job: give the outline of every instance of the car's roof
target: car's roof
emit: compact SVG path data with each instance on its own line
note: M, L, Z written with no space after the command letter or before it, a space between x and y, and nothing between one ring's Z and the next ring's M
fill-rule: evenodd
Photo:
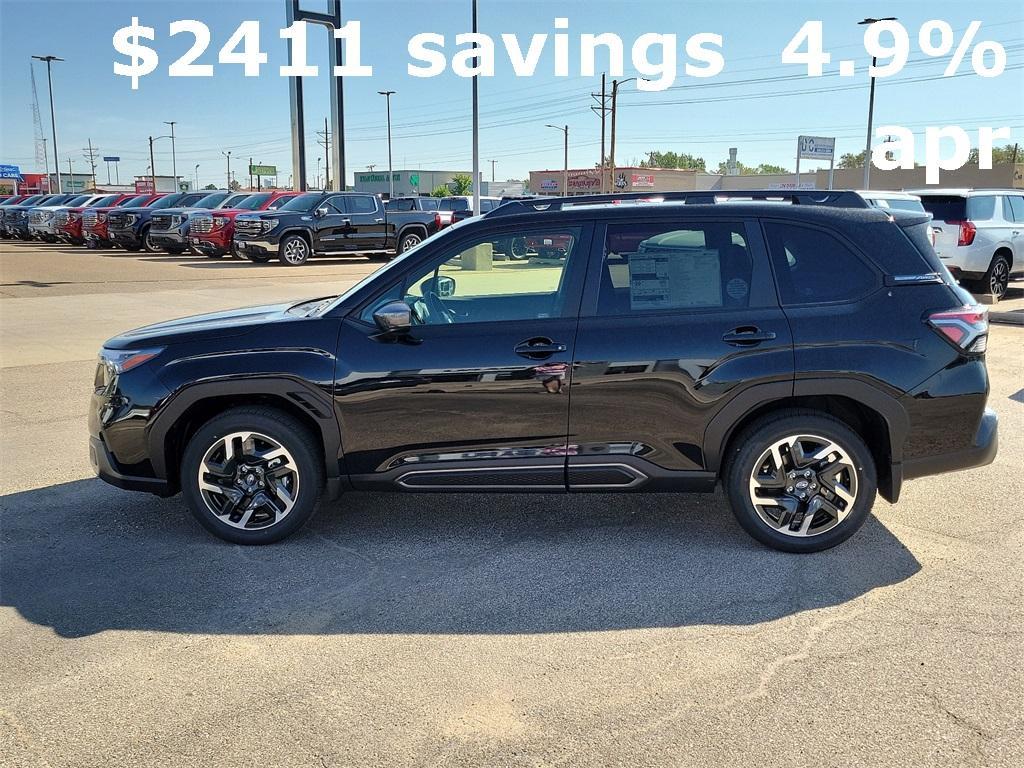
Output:
M918 194L905 191L871 190L856 190L857 194L866 199L892 199L915 200L921 199Z
M961 196L966 197L982 195L1003 194L1020 195L1024 195L1024 189L995 188L991 189L957 188L928 188L917 190L908 190L914 194L921 196Z

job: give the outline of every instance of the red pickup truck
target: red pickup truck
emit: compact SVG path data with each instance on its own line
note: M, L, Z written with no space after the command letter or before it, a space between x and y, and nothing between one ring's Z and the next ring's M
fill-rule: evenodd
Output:
M145 193L143 194L126 194L117 202L107 206L86 208L82 213L81 229L83 239L88 247L108 248L114 245L108 236L107 216L112 209L119 207L131 207L144 206L164 196L165 193Z
M233 208L213 211L193 215L189 228L189 244L193 251L205 256L218 259L230 252L234 255L233 241L235 216L255 211L276 210L299 193L291 191L273 191L271 192L255 192Z
M83 214L87 209L115 206L124 200L135 197L137 195L124 193L113 193L89 206L82 206L65 208L55 213L55 226L58 239L64 242L82 246L85 242L85 236L83 230Z

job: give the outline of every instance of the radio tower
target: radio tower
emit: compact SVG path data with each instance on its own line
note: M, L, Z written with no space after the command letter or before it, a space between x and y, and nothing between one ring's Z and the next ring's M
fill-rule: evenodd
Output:
M40 166L43 166L48 179L49 173L48 162L38 101L37 89L34 74L34 66L30 63L31 86L32 96L32 113L34 133L35 153L35 160L37 171Z

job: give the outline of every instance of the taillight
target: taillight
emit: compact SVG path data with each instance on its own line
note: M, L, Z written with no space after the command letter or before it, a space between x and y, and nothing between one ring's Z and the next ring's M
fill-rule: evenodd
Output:
M947 224L959 226L958 241L957 246L969 246L973 244L977 231L975 224L967 219L963 221L946 221Z
M981 354L987 350L988 320L988 309L977 305L970 305L955 309L931 313L927 318L928 323L937 331L955 345L966 352Z
M435 213L434 215L434 219L435 227L439 230L442 226L441 221L441 217L439 213Z

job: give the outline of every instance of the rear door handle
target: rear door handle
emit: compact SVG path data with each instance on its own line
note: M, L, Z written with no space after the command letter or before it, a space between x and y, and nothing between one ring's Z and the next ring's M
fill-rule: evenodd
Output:
M554 342L546 337L536 337L518 344L514 349L515 353L526 358L536 360L542 360L547 358L554 354L566 352L567 348L565 344Z
M763 331L757 327L748 326L746 327L738 327L726 333L722 336L723 341L734 346L752 346L765 341L775 340L777 333L770 331Z

